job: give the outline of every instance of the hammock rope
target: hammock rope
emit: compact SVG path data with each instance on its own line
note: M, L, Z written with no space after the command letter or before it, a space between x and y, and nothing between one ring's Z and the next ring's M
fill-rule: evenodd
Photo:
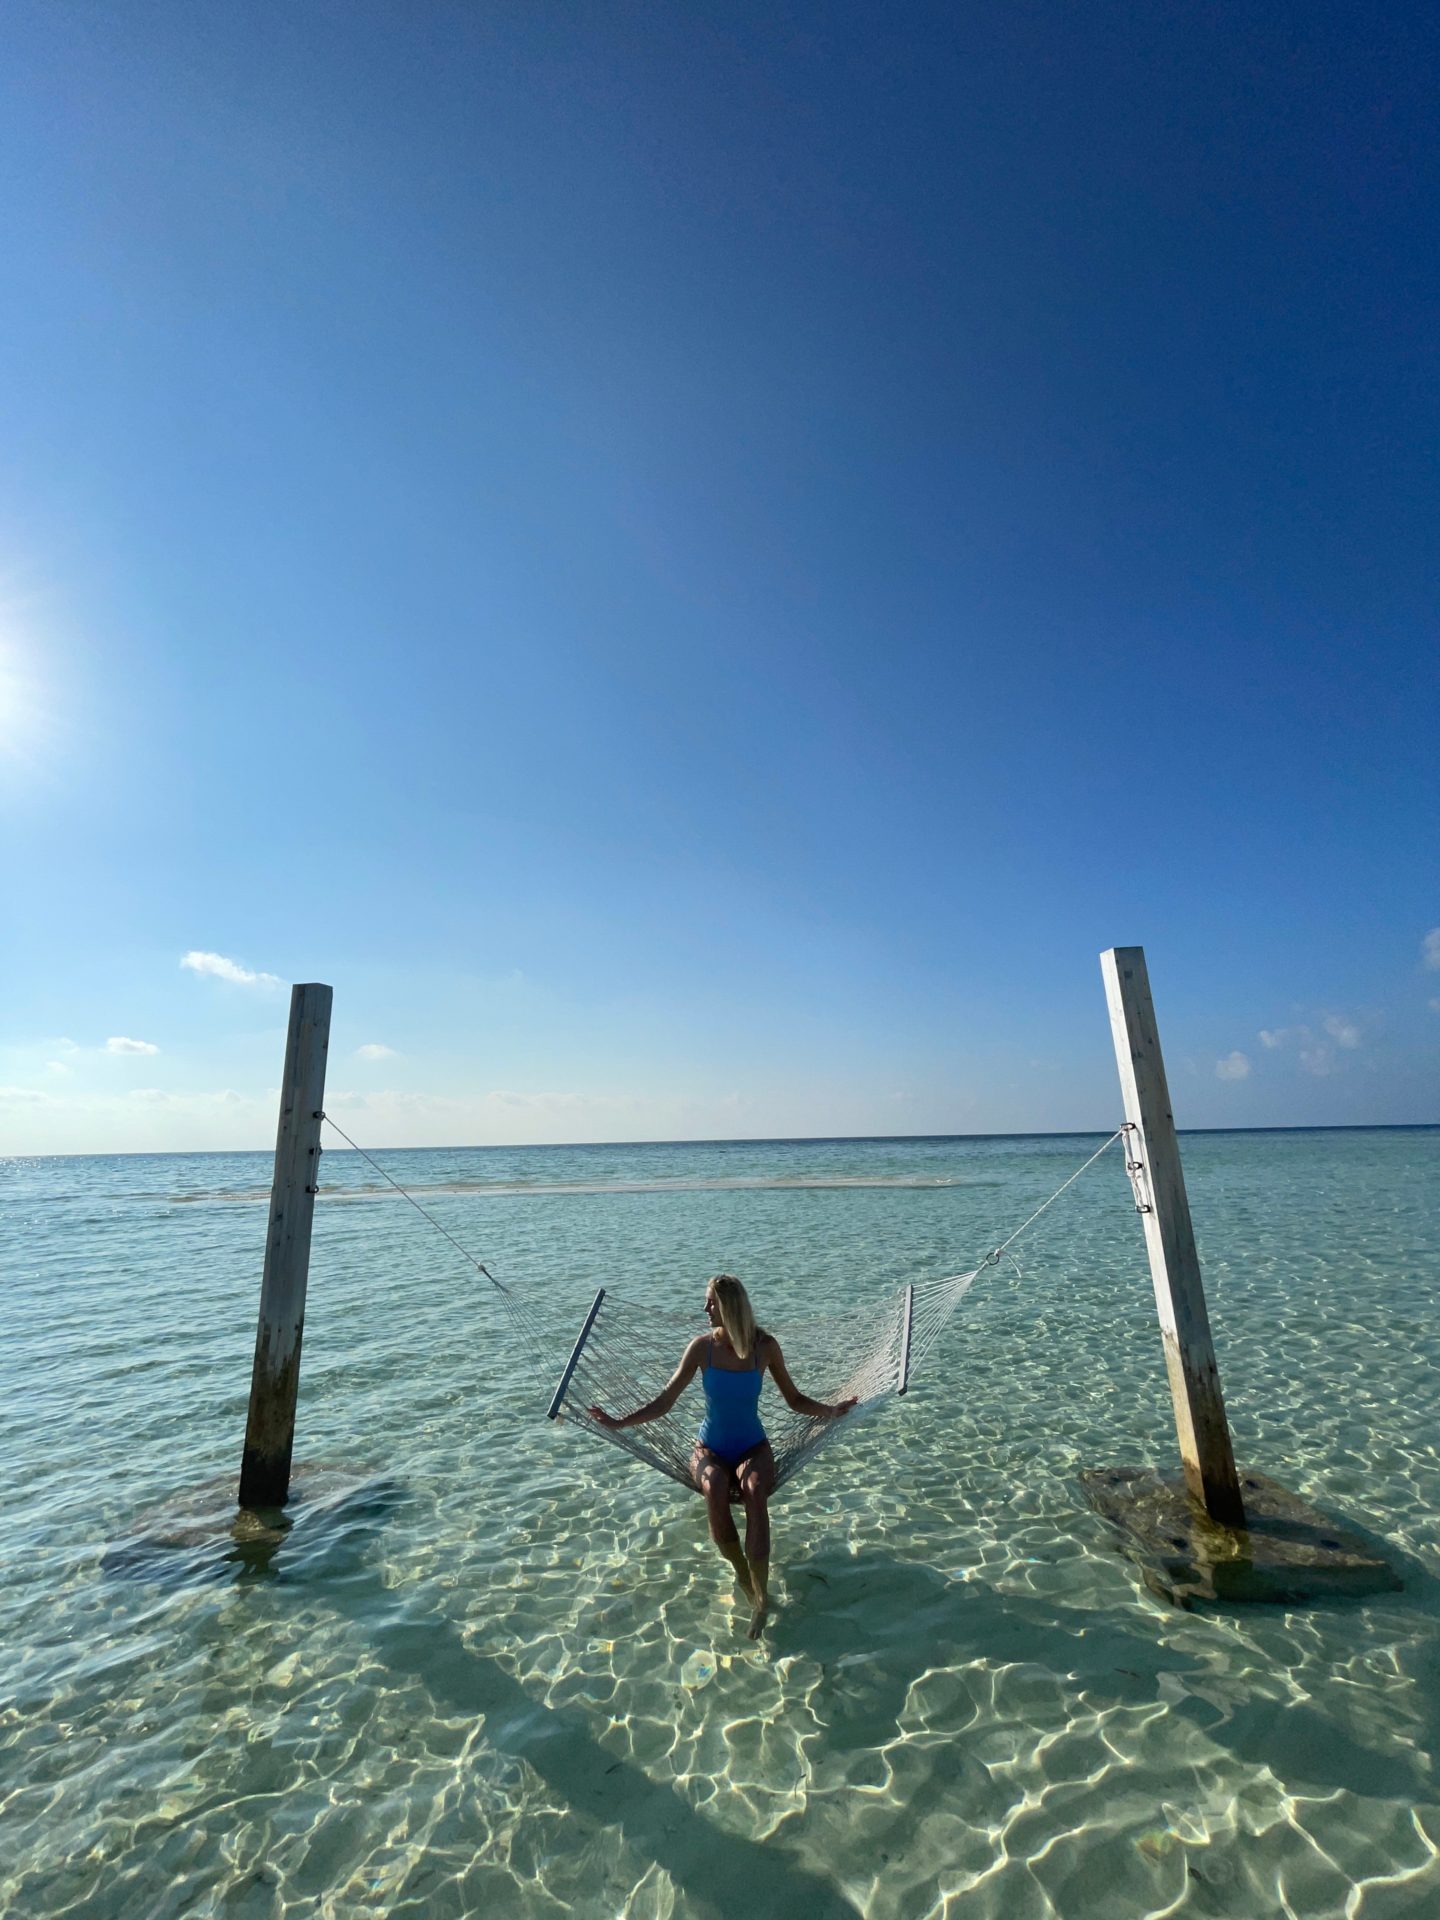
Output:
M903 1285L857 1307L786 1323L782 1347L788 1369L809 1396L828 1405L852 1397L859 1403L844 1419L804 1415L784 1405L764 1421L775 1459L778 1488L834 1438L906 1388L979 1275L1011 1254L1008 1249L1130 1128L1122 1125L1031 1214L972 1269ZM588 1411L595 1404L613 1414L630 1412L659 1396L696 1331L696 1320L599 1289L550 1401L549 1414L615 1446L693 1491L691 1464L695 1443L693 1421L672 1410L639 1426L616 1429L602 1425ZM539 1376L549 1382L556 1378L556 1338L512 1285L503 1282L326 1114L322 1118L362 1159L422 1215L495 1290L517 1335L528 1345Z
M460 1252L463 1258L502 1292L508 1291L484 1263L474 1256L424 1207L338 1125L328 1113L322 1112L320 1117L353 1150L440 1233L453 1246Z

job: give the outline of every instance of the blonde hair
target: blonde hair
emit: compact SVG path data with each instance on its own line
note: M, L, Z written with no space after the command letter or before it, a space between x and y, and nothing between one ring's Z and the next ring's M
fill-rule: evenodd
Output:
M748 1360L763 1332L757 1325L746 1289L738 1278L729 1274L718 1274L710 1281L721 1323L733 1349L740 1358Z

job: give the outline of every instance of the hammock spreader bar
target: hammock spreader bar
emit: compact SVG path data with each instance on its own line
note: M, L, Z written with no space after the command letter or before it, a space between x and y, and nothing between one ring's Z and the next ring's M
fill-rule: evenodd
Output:
M577 1340L567 1362L548 1408L547 1418L554 1420L559 1413L566 1393L605 1296L605 1290L602 1286L597 1292L588 1312Z
M904 1289L902 1313L902 1327L898 1376L897 1395L903 1395L907 1392L914 1303L914 1286L908 1283Z

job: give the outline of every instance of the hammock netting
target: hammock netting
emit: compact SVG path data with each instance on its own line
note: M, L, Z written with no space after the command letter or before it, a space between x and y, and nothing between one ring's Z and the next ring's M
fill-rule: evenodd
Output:
M902 1392L981 1269L898 1288L858 1307L766 1329L778 1340L790 1375L801 1392L828 1405L853 1397L860 1403L841 1419L810 1416L790 1409L769 1377L762 1389L761 1416L775 1457L777 1489L824 1446L890 1395ZM548 1361L552 1384L558 1379L551 1415L616 1446L693 1491L691 1466L699 1420L697 1376L669 1412L639 1426L613 1430L596 1421L587 1410L594 1403L612 1415L626 1414L654 1399L668 1383L698 1326L695 1317L664 1312L601 1290L562 1375L559 1355L511 1289L501 1289L506 1308L538 1362Z

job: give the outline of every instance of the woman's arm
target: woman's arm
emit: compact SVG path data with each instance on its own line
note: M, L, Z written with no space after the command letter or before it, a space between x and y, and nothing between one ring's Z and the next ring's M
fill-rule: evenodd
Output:
M822 1403L798 1391L788 1371L778 1341L772 1336L767 1336L768 1343L766 1361L781 1393L791 1408L808 1416L819 1418L839 1418L857 1404L857 1398L853 1396L835 1404Z
M701 1352L709 1336L699 1334L687 1347L679 1365L668 1383L657 1396L637 1409L623 1416L614 1417L596 1404L586 1410L601 1425L610 1430L617 1430L643 1424L660 1417L669 1411L698 1368Z

